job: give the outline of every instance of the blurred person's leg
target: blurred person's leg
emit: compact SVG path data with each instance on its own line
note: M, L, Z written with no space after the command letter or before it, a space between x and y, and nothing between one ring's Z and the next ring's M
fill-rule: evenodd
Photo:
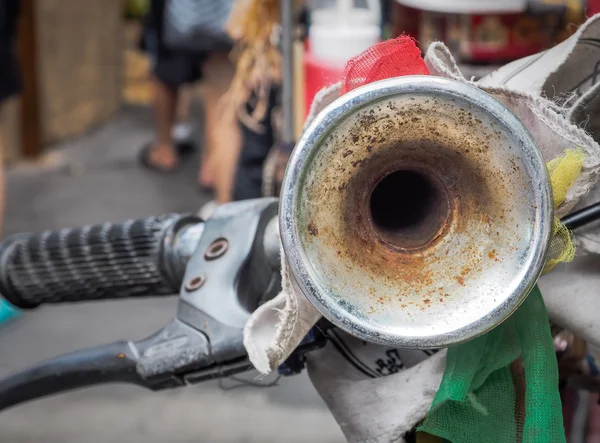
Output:
M183 85L191 83L199 79L200 73L198 62L196 58L188 54L169 50L162 42L162 26L165 4L164 0L152 0L144 34L144 48L151 58L152 69L152 85L154 97L153 105L154 119L155 140L141 151L140 159L144 165L152 169L165 172L173 171L177 168L181 151L174 141L173 134L178 111L179 92ZM182 148L188 150L189 144Z
M174 170L178 165L178 158L172 140L172 131L175 119L177 105L178 91L177 86L169 86L155 76L152 80L152 85L154 97L153 106L154 119L155 139L149 150L146 160L147 163L157 169L168 171Z
M177 118L180 90L184 85L191 83L200 78L200 72L196 60L187 54L175 53L167 53L163 51L157 58L153 71L152 84L154 95L153 107L155 138L154 142L142 152L142 162L149 167L161 171L173 171L178 167L180 155L190 148L189 140L183 145L177 144L173 136L174 129Z
M217 204L231 201L235 171L241 143L241 135L235 114L224 105L223 99L229 88L234 72L234 66L227 53L212 53L203 66L205 121L205 140L198 180L202 187L208 180L212 180Z
M198 183L200 188L208 190L213 188L214 184L214 157L211 155L213 150L210 145L206 143L208 138L207 133L207 126L204 129L204 136L205 142L201 153L200 166L198 176ZM203 95L205 99L205 113L207 108L206 104L207 100L207 91L203 89Z
M275 114L277 105L278 89L274 87L268 96L266 105L267 109L265 116L258 124L262 130L258 131L240 122L242 130L242 146L236 171L233 198L235 201L257 198L261 197L263 193L263 170L266 159L274 145L276 138L274 132L273 118ZM251 97L246 106L247 113L251 114L256 105L256 97Z
M192 138L193 130L193 126L190 119L191 106L193 89L193 85L185 85L179 89L178 103L176 112L175 125L172 132L172 137L180 152L182 150L181 145L189 145L187 149L193 149L193 142Z

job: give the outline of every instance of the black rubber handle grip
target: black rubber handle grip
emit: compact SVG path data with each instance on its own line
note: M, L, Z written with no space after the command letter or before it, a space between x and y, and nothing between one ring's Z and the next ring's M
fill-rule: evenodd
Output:
M103 299L174 294L179 291L180 282L170 271L174 267L164 262L172 247L173 231L187 216L171 214L162 216L124 222L116 224L112 223L34 234L21 234L10 238L0 244L0 294L13 304L21 308L32 308L44 303L72 302Z

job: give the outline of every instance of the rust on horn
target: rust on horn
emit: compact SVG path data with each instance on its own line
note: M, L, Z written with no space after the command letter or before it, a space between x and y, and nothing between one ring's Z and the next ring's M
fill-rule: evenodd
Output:
M423 348L442 346L472 338L498 324L515 309L533 285L543 265L551 227L551 195L544 164L532 138L520 121L495 99L472 86L438 78L414 76L376 83L359 89L337 100L317 118L300 140L287 171L282 193L281 213L282 239L295 283L325 316L347 331L365 339L381 343Z

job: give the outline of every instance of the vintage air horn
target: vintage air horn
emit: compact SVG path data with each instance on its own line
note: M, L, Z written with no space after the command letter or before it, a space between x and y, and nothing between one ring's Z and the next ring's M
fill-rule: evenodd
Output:
M401 347L434 348L461 342L486 332L507 318L525 298L542 271L552 231L552 195L545 164L532 136L517 117L493 97L470 85L431 76L408 76L369 84L342 96L321 112L300 138L288 166L281 193L280 231L293 282L329 321L364 340Z

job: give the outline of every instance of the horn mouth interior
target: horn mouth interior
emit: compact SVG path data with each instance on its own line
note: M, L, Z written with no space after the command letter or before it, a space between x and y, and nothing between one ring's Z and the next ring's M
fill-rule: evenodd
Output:
M401 169L392 172L381 178L372 188L369 198L369 219L372 227L380 239L394 247L407 250L422 248L437 238L445 228L450 217L451 211L447 190L437 178L428 172L412 169Z

